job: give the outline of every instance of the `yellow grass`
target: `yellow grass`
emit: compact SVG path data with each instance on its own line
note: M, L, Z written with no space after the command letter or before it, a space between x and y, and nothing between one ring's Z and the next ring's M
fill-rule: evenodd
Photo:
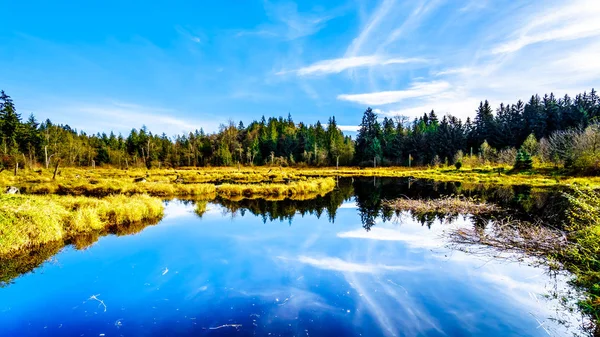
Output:
M224 184L217 187L217 195L228 198L235 197L288 197L314 195L322 195L332 191L335 187L335 180L332 178L317 178L306 181L291 182L286 184L277 183L263 184Z
M66 196L0 195L0 256L10 255L23 249L28 249L59 240L64 241L82 233L101 230L114 225L123 225L146 221L156 221L163 217L163 205L161 200L144 195L129 196L117 195L101 199L84 197Z

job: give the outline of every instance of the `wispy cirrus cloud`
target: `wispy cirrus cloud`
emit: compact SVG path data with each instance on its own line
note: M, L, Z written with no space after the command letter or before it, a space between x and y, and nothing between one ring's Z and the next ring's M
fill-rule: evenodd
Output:
M374 264L370 264L347 261L334 257L323 257L315 258L317 257L300 256L298 259L299 262L321 269L355 273L374 273L388 271L414 271L422 269L421 267L413 266L392 265Z
M294 73L300 76L315 75L322 75L326 74L339 73L349 69L374 66L383 66L396 64L419 63L425 63L429 61L422 58L395 58L378 55L372 55L368 56L364 56L346 57L320 61L308 66L289 71L281 71L276 74L281 75L289 73Z
M327 22L335 18L340 14L341 10L334 10L327 12L299 12L296 2L275 2L265 1L264 6L265 12L270 22L261 24L253 30L246 30L238 31L235 36L240 37L247 36L270 37L277 37L292 40L312 35L324 28Z
M396 0L383 0L370 17L359 34L352 41L352 42L348 47L346 51L346 56L350 57L358 55L362 50L365 43L369 40L372 33L377 31L377 29L384 19L390 12L393 8L396 3Z
M425 73L409 69L381 69L369 67L368 78L360 77L351 78L354 88L364 92L355 94L342 93L337 95L336 99L380 108L380 114L417 116L433 109L440 114L450 113L462 118L473 116L479 102L487 99L495 106L502 102L514 102L519 99L525 100L532 94L554 92L559 95L567 93L571 95L590 89L600 78L597 62L588 62L600 56L600 19L600 3L588 0L575 0L571 2L549 1L543 10L531 3L518 4L510 10L494 10L492 24L485 27L479 32L457 33L468 28L457 23L455 18L462 17L469 21L477 10L492 11L497 4L487 2L481 6L471 1L445 8L450 10L440 19L453 18L454 22L442 23L445 29L432 35L425 24L428 16L449 3L435 0L415 2L410 15L396 23L397 28L389 29L388 16L395 15L403 4L388 0L382 0L364 27L348 48L346 58L367 49L376 51L375 55L395 53L399 46L411 48L412 54L425 59L435 55L436 62L425 64L421 68ZM436 46L420 43L416 44L420 51L415 51L415 41L410 39L413 35L417 38L426 32L428 37ZM462 35L459 43L445 43L445 39L451 40L456 35Z
M600 2L593 0L584 0L582 1L572 1L560 7L560 10L548 10L533 18L528 20L528 23L514 32L514 37L507 41L503 42L492 49L492 54L513 53L533 44L554 41L576 40L584 38L600 36Z
M200 43L203 41L202 40L199 35L194 33L189 29L187 29L178 25L178 26L175 27L175 29L178 33L191 41L195 43Z
M432 82L424 83L420 82L414 83L407 89L403 90L386 91L358 94L342 94L337 97L340 100L353 102L370 105L384 105L399 102L406 99L427 96L441 93L451 88L450 83L443 81L434 81Z
M207 131L217 131L219 122L208 123L199 121L192 117L181 117L181 112L171 109L128 103L120 101L98 101L96 102L75 102L62 104L60 110L45 109L60 120L75 120L77 116L87 116L84 120L78 119L79 121L71 124L71 126L88 133L106 132L107 130L125 134L129 133L131 129L146 126L150 132L163 133L171 136L194 131L203 128Z

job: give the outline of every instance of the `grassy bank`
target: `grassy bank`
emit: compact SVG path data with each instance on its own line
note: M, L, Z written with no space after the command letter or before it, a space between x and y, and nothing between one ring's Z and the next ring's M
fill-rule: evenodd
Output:
M110 196L102 199L70 196L36 196L14 195L0 195L0 256L6 257L24 250L35 248L56 241L66 241L83 233L98 231L111 226L125 225L139 222L160 220L163 214L163 205L161 200L144 195L128 196L120 195Z
M91 169L63 168L53 180L53 170L21 170L17 176L8 171L0 172L0 188L11 186L19 187L23 193L104 196L115 194L146 194L163 197L190 196L195 198L202 197L212 200L218 192L216 186L221 185L221 197L247 195L254 191L254 197L263 195L274 196L285 194L283 185L311 181L315 178L334 177L406 177L417 179L429 179L441 182L459 182L467 184L477 184L507 186L518 185L529 185L534 187L581 186L600 188L600 177L584 176L573 176L564 171L547 166L538 166L531 170L520 172L512 172L509 167L494 167L485 166L459 169L451 168L409 168L405 167L363 168L344 167L337 170L333 168L311 168L245 167L238 168L230 167L144 170L140 169L122 170L105 168ZM236 186L249 183L254 188Z
M568 212L569 216L569 222L566 228L569 240L574 243L567 249L557 254L557 258L564 264L567 269L576 275L575 284L586 290L587 299L580 303L585 312L593 316L596 322L600 322L600 194L596 191L588 189L574 189L574 191L566 195L571 205Z

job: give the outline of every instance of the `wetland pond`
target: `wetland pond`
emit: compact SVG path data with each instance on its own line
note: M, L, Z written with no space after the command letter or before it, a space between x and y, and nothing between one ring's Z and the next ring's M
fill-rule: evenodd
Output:
M568 285L569 275L553 273L530 258L508 258L499 254L471 254L468 249L454 249L445 234L450 228L479 226L484 229L489 219L467 215L451 216L397 212L382 208L382 200L401 196L428 198L454 194L473 195L514 209L515 217L547 212L554 199L552 192L535 192L526 187L498 189L468 189L459 185L409 181L405 179L368 179L342 179L335 191L325 196L303 201L217 200L208 203L176 200L166 201L165 216L160 223L122 231L111 235L84 237L68 246L45 247L10 261L0 261L0 336L412 336L564 336L579 333L583 318L577 310L571 310L563 294L574 294Z

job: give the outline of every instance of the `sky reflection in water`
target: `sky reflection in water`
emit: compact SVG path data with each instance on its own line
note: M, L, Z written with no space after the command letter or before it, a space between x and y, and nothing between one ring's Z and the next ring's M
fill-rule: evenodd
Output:
M497 336L542 336L567 334L566 328L549 319L558 317L577 324L577 315L566 315L561 306L544 298L555 286L564 287L563 282L550 279L543 270L517 263L478 257L444 248L443 231L452 226L469 226L468 220L461 219L451 225L436 222L430 229L406 216L395 222L377 220L369 232L365 231L354 202L345 202L337 211L335 223L329 222L326 216L295 216L292 222L266 220L248 213L234 216L221 206L212 203L201 219L194 214L192 205L175 201L168 204L165 219L158 225L149 227L139 234L121 237L111 236L103 237L89 249L82 251L66 248L49 263L0 290L0 335L17 336L57 335L90 336L174 335L241 336L456 336L476 335Z

